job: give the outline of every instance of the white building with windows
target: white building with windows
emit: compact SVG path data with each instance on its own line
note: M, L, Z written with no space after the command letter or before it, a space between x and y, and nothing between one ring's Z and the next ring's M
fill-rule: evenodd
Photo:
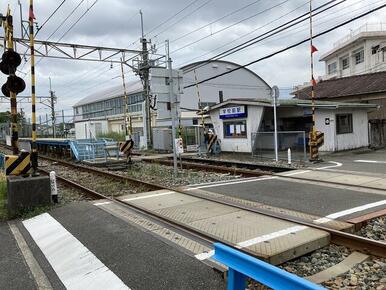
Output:
M320 61L324 61L326 74L321 78L324 79L339 78L382 71L386 71L386 23L380 23L376 24L366 24L353 31L348 35L334 43L332 49L321 56Z
M227 152L242 152L246 153L253 152L258 145L260 150L273 152L274 140L273 133L274 129L273 108L271 99L247 99L241 100L232 99L211 107L209 113L216 133L220 142L221 150ZM332 152L369 146L368 131L368 122L367 111L374 110L378 107L372 104L349 103L322 101L317 101L315 119L317 130L324 133L324 144L319 151ZM312 127L311 100L287 99L279 99L277 109L277 124L279 135L279 151L286 153L288 148L294 151L303 151L308 150L308 135Z
M199 83L199 81L241 66L235 63L220 60L216 60L208 63L204 62L193 63L180 68L183 72L183 87L190 86L184 89L180 99L181 117L181 126L193 126L198 124L200 116L196 114L198 109L214 105L232 98L242 99L249 98L267 98L270 94L270 86L260 77L255 73L247 68L241 68L231 74L225 75L210 81L196 85L196 78ZM90 95L81 100L73 106L76 135L77 139L91 138L100 134L108 132L124 132L124 121L123 117L124 109L124 98L122 85L118 85ZM127 83L128 102L129 112L132 118L133 130L135 134L143 135L144 98L142 84L139 80L131 83ZM152 127L170 128L171 123L170 119L163 119L158 116L164 115L154 110L152 114ZM170 111L170 105L157 107L157 103L154 108L158 110L165 108Z

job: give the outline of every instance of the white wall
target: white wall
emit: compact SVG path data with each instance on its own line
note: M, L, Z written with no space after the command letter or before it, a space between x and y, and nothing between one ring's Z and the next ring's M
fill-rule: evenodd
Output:
M221 150L227 152L251 152L252 146L251 138L251 134L257 132L259 126L262 119L263 111L263 107L253 106L247 106L247 138L224 138L223 120L219 118L220 109L217 109L210 112L210 116L216 133L221 143ZM230 121L245 120L245 118L237 118L233 119L227 119L224 121Z
M361 109L350 110L346 109L344 110L340 109L336 110L322 110L318 109L316 112L316 129L324 133L324 145L320 149L320 151L336 151L352 149L363 147L369 146L368 137L368 121L367 110ZM336 114L344 114L346 113L352 113L353 123L353 133L341 134L336 134ZM325 125L325 118L330 118L330 125Z
M78 139L89 139L93 137L94 135L96 138L99 133L104 133L108 132L108 125L106 120L101 120L99 121L94 121L76 122L75 125L75 138ZM100 132L97 132L96 128L100 128ZM91 130L91 135L90 133Z
M365 73L377 72L386 70L386 54L383 62L383 55L385 52L379 51L373 55L372 52L372 47L378 45L385 45L386 41L386 37L382 38L361 40L355 42L335 54L330 56L325 62L325 78L339 77L343 77ZM353 52L354 52L362 47L364 48L364 62L359 64L355 64L355 60L353 56ZM350 64L349 68L342 70L340 59L347 55L349 56ZM333 74L328 74L328 65L334 62L338 63L337 64L337 73Z
M223 100L239 98L270 98L270 88L264 81L247 69L243 68L236 71L230 74L225 75L210 81L198 85L201 99L202 102L208 102L219 103L219 91L223 91ZM196 68L196 73L198 81L202 80L207 78L230 70L239 66L225 62L217 61ZM186 108L197 109L198 105L197 88L194 86L183 90L183 95L181 95L181 108ZM189 72L185 72L183 78L184 86L192 84L195 84L195 76L193 71Z

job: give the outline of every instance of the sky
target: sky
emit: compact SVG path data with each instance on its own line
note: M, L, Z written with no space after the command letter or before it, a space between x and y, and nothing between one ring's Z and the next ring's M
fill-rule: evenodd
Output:
M139 50L141 33L140 10L142 10L145 36L156 48L155 54L165 55L165 40L169 40L173 67L177 68L195 61L204 60L276 27L308 11L309 0L166 0L66 0L54 15L45 23L47 19L64 0L34 0L34 8L37 25L42 26L35 39L81 44ZM38 96L49 96L49 84L51 79L52 89L57 97L56 109L59 119L63 109L66 121L72 118L72 107L76 102L90 94L109 87L121 84L120 65L101 62L93 62L47 58L36 58L36 90ZM270 84L279 86L282 97L287 97L294 86L308 82L310 78L309 44L305 44L248 67ZM298 25L236 53L224 58L242 65L309 37L309 23L305 21ZM337 6L314 17L313 26L315 34L380 5L386 4L386 0L346 0ZM380 23L386 16L385 8L314 40L314 44L318 50L315 54L315 77L324 76L324 64L319 61L320 56L332 48L335 42L366 23ZM13 13L15 37L20 37L20 17L18 0L0 0L0 13L5 14L8 3ZM30 64L28 54L20 66L17 74L26 81L27 89L19 95L30 95ZM47 105L37 103L37 114L44 120L51 112ZM28 14L28 0L19 0L22 7L22 13L25 21ZM127 81L139 79L129 68L125 66L125 76ZM31 109L31 104L19 104L29 118ZM0 103L0 112L11 109L8 101ZM317 7L327 2L327 0L312 0L313 7ZM23 56L25 49L18 46L17 51ZM6 77L0 74L0 84L5 83Z

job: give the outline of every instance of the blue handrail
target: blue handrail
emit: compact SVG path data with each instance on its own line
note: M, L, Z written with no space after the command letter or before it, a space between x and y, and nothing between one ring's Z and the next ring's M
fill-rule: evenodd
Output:
M230 247L220 243L214 243L215 254L212 258L225 265L228 266L228 279L227 290L245 290L246 286L246 278L249 277L260 283L277 290L319 290L326 289L307 280L285 271L268 263L252 257L242 252L236 250Z

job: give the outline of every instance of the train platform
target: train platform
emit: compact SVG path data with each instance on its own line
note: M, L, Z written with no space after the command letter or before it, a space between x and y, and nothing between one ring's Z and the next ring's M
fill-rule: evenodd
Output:
M29 219L9 224L5 223L0 224L0 235L2 243L0 250L0 289L104 289L225 289L225 284L219 272L196 259L187 255L180 249L161 239L147 233L143 229L114 216L92 204L87 202L80 202L61 207Z
M330 237L329 233L272 217L242 209L234 206L175 191L161 190L144 193L127 195L117 198L128 204L177 223L182 227L198 232L214 240L220 241L242 249L250 254L273 264L279 264L329 244ZM209 260L213 252L209 249L203 249L199 247L193 247L190 251L199 260ZM116 204L110 201L102 201L93 204L108 211L114 211ZM148 230L163 235L164 229L156 227Z

